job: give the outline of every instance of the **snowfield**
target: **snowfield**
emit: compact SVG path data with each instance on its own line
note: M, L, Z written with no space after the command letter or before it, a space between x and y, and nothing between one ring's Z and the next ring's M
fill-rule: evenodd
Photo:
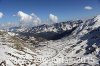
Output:
M8 33L0 34L0 66L100 66L100 42L99 44L100 38L100 33L99 29L100 25L100 16L97 16L93 18L86 21L85 21L81 24L68 36L58 40L53 40L42 42L39 43L36 47L30 48L30 46L22 46L23 49L21 50L14 48L14 46L12 46L17 44L13 42L12 42L10 38L11 37L16 35L14 34ZM0 31L3 32L5 31ZM31 44L26 44L29 45Z

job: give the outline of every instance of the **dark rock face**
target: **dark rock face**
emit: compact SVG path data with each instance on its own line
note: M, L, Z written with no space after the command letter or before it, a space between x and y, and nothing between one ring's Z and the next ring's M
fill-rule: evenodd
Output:
M100 45L100 27L97 28L91 31L87 34L85 34L82 38L81 36L81 40L87 40L88 42L87 41L86 53L84 54L89 54L95 51L97 49L91 45L95 45L94 44L99 47Z
M83 40L88 40L88 43L87 43L89 46L95 44L100 46L100 27L97 28L91 31L87 34L86 34L82 37L80 38Z
M66 36L69 36L77 27L72 28L74 29L68 30L60 34L57 34L52 37L51 40L57 40L62 38Z

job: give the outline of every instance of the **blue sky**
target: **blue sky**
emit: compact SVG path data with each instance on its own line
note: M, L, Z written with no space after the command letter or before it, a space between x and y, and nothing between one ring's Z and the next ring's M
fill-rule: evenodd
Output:
M4 15L0 20L0 22L18 22L19 20L20 19L16 16L12 16L18 13L20 11L21 11L28 14L35 13L42 21L46 21L48 18L50 13L51 14L56 15L58 19L59 22L62 21L74 19L80 19L93 16L98 15L100 14L100 0L0 0L0 13L1 11Z

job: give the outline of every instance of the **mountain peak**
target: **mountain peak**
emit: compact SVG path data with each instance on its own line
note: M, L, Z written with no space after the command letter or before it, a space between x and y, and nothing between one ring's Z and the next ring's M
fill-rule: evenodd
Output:
M98 28L100 25L100 15L97 15L94 19L95 25L94 23L94 27Z
M97 15L96 18L99 19L100 19L100 15Z

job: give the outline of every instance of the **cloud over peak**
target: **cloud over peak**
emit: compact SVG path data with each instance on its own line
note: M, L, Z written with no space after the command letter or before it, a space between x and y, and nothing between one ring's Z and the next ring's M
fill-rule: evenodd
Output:
M1 19L4 15L1 11L0 13L0 17Z
M94 8L90 6L85 6L84 9L87 10L92 10Z
M35 15L34 13L30 14L25 13L21 11L20 10L17 14L17 15L20 19L21 24L24 26L28 26L39 25L41 22L40 18Z
M17 13L20 18L20 21L23 22L30 22L32 20L32 16L29 15L21 11L20 11Z
M49 14L49 20L54 23L57 23L58 21L58 17L52 14Z
M28 27L29 26L30 27L37 26L41 24L42 24L41 19L34 13L28 14L22 11L18 11L17 14L18 15L12 15L15 16L19 17L20 25L20 26L24 27ZM49 14L49 17L47 22L48 24L57 23L58 21L58 17L52 14Z

